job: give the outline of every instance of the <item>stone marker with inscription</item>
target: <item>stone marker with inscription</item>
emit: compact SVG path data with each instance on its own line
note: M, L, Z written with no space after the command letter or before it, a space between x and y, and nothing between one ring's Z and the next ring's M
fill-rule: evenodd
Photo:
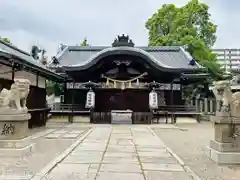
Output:
M211 159L219 164L240 164L240 92L232 93L230 85L230 82L225 80L226 81L221 81L215 82L213 90L217 103L221 104L217 110L214 117L212 115L211 120L214 124L214 139L210 141L210 144L207 148L207 154Z
M32 150L32 145L28 137L29 130L28 127L28 121L31 117L26 106L26 102L29 92L30 82L26 79L15 79L9 90L3 89L0 93L0 155L22 155L22 153L28 152Z

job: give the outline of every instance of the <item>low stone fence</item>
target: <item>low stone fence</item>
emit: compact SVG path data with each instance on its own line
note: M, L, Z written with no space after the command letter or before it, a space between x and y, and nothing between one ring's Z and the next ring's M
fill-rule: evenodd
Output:
M190 101L190 104L191 106L195 106L197 112L200 112L204 115L202 116L210 115L214 115L216 111L218 105L217 104L215 99L213 98L198 98L200 99L195 99Z

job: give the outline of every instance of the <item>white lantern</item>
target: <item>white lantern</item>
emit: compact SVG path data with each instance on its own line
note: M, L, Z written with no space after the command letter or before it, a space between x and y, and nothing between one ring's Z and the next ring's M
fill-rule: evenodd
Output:
M153 89L149 94L149 108L152 109L157 109L158 107L158 95Z
M85 107L88 108L94 108L95 106L95 93L90 89L86 96L86 103Z

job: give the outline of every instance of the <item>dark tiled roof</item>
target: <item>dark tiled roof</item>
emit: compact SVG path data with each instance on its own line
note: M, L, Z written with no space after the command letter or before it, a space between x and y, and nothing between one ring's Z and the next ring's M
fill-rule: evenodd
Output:
M48 76L59 79L63 79L64 78L60 76L54 72L51 71L41 64L40 65L39 61L34 60L32 56L28 53L16 47L1 40L0 41L0 53L7 55L14 56L11 58L16 58L24 64L28 64L30 68L31 70L31 68L42 73L42 75Z
M39 61L34 60L32 56L28 53L20 49L19 49L16 47L5 42L0 40L0 51L10 54L11 54L27 61L31 63L42 67L42 68L46 68L37 62Z
M198 64L194 65L196 66L189 65L189 61L191 61L192 57L182 48L178 46L165 46L143 47L118 47L96 46L88 46L84 47L80 46L67 46L61 53L56 56L56 57L59 61L61 66L72 67L80 66L84 66L89 63L95 58L99 55L104 52L117 50L122 51L120 50L133 51L138 51L141 53L145 54L150 57L151 60L155 62L158 66L160 66L173 69L194 69L203 68Z

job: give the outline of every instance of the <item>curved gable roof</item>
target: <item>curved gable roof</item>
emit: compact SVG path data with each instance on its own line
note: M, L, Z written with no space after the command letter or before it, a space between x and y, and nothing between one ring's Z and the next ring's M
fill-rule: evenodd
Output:
M82 62L82 63L70 66L73 68L71 69L86 69L90 67L95 64L101 59L108 56L118 54L125 54L138 56L146 60L150 63L154 65L155 64L163 68L171 68L171 66L169 66L159 61L153 56L149 53L139 48L129 47L113 47L109 48L106 48L92 56L87 60Z
M167 46L145 47L130 47L126 46L116 47L110 47L88 46L84 47L78 46L69 46L64 49L62 53L55 57L59 60L61 66L65 67L68 70L77 70L86 69L92 65L96 63L101 59L107 56L117 54L126 54L133 55L141 57L160 69L172 69L170 70L178 69L187 70L202 69L202 66L196 63L194 66L188 64L193 58L182 48L178 46Z

